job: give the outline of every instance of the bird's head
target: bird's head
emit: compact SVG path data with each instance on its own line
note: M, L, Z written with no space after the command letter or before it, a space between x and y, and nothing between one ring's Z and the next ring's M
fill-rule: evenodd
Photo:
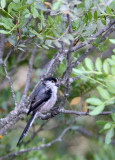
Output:
M57 78L53 77L47 77L49 78L45 78L43 82L45 85L51 88L51 87L55 87L58 88L59 86L59 80Z

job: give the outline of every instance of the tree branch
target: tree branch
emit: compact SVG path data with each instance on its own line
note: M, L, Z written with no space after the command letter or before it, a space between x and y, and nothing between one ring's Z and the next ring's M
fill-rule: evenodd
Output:
M33 62L36 51L37 46L35 45L37 44L35 44L32 50L31 56L29 62L29 68L27 78L25 87L24 92L21 99L20 104L25 100L29 87L30 81L31 76L33 67Z
M2 34L0 34L0 59L4 58L3 57L4 47L5 36Z
M76 67L76 66L82 62L92 51L97 47L92 45L89 49L86 50L88 51L84 51L86 52L82 54L76 61L72 63L72 68ZM108 36L110 34L114 31L115 31L115 28L110 28L101 38L99 42L96 44L99 44L105 40Z
M83 47L86 46L86 45L91 43L92 42L99 36L108 30L111 26L115 24L115 19L114 19L110 21L104 28L99 30L97 33L92 36L88 38L88 40L79 44L78 44L72 48L72 52L74 52Z
M4 61L3 60L3 65L6 76L6 77L8 80L10 85L12 96L14 100L15 106L17 106L17 103L15 94L13 89L13 85L9 75L8 74L6 66L7 61L9 57L10 56L13 49L13 47L11 47L11 48Z
M21 149L21 150L17 152L13 152L3 157L2 156L0 160L3 160L8 158L12 156L18 156L20 154L32 151L34 151L49 147L53 145L54 143L62 141L62 139L67 132L71 129L72 129L72 123L69 127L65 128L58 138L57 138L46 144L41 144L40 146L27 149Z

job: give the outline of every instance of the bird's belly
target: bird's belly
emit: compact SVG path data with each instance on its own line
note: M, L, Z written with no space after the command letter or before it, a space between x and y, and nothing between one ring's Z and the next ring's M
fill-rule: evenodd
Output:
M53 96L54 97L50 97L52 98L46 102L41 108L40 111L41 113L49 111L55 104L57 99L57 97Z

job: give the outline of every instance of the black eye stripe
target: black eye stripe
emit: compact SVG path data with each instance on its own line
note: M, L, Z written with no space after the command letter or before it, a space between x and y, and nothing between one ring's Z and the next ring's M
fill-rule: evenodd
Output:
M57 78L53 77L47 77L49 78L45 78L44 81L51 81L55 83L58 81Z

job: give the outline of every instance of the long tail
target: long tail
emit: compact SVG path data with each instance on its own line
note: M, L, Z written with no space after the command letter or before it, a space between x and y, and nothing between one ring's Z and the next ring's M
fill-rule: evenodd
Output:
M33 122L36 117L36 112L33 112L33 113L26 126L24 130L21 135L17 144L18 147L20 143L24 137L24 135L25 137L29 129L33 123Z

